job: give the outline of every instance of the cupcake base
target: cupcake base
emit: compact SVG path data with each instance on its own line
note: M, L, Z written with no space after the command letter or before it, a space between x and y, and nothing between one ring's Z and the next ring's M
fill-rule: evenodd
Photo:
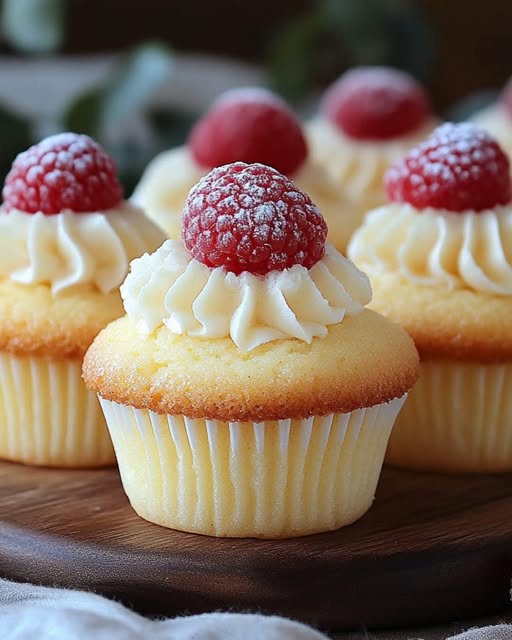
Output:
M457 361L433 360L421 362L420 377L398 417L390 440L386 457L386 463L406 468L432 471L453 472L493 472L512 471L512 363L492 364L487 365Z
M100 406L94 393L87 390L81 377L81 359L52 360L39 357L14 355L8 352L0 352L0 458L27 464L62 467L95 467L115 464L115 456Z
M351 523L364 514L372 503L388 439L397 414L405 400L405 396L387 403L347 413L297 420L284 420L255 423L227 422L164 415L100 399L116 451L123 485L133 507L141 517L160 525L180 530L215 536L238 537L285 538L332 530Z

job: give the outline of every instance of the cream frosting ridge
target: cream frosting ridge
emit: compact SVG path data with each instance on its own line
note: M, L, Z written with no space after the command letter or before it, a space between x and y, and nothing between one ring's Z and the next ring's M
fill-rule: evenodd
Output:
M474 123L487 130L504 148L506 152L510 154L512 147L512 117L503 106L498 103L490 106L474 115L471 119Z
M392 203L369 212L365 224L354 234L348 249L348 255L361 268L368 272L370 276L390 272L398 273L410 282L428 286L442 286L450 288L467 288L477 291L501 295L512 295L512 205L501 206L480 212L468 211L457 213L429 208L420 211L408 204Z
M299 188L309 194L314 202L320 210L328 226L328 241L341 251L345 251L349 240L354 230L360 223L360 215L355 202L339 188L323 166L314 163L309 158L292 178Z
M399 159L413 146L428 136L437 123L433 118L417 131L389 140L377 140L373 141L353 139L343 134L337 127L324 117L317 117L307 125L308 140L314 160L326 167L334 180L343 185L350 197L361 202L361 209L365 211L381 204L386 200L383 185L383 177L390 164Z
M171 150L160 153L149 163L131 197L133 203L142 207L150 218L164 230L170 238L181 238L181 213L189 191L208 171L197 164L185 145Z
M158 247L166 239L161 231L143 214L142 210L125 201L115 208L104 212L77 213L67 211L54 215L45 215L40 212L31 214L16 210L0 211L0 276L25 284L49 284L54 295L79 285L91 285L105 294L119 287L128 272L130 261L144 252Z
M368 278L329 244L323 258L309 270L299 265L283 271L273 271L263 277L245 272L237 276L220 268L212 269L194 259L180 240L167 240L154 254L147 254L132 262L131 271L121 288L126 313L140 332L148 334L164 324L172 333L209 338L230 337L240 350L247 351L275 339L294 338L310 343L314 337L326 336L329 325L341 322L345 315L356 315L371 299L371 288Z

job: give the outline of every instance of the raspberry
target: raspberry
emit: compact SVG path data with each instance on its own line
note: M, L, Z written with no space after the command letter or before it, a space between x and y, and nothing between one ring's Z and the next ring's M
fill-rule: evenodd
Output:
M374 139L388 139L402 136L416 130L426 121L430 114L429 101L422 87L408 74L391 68L381 67L360 67L347 72L338 79L325 94L320 107L320 112L335 124L349 137L363 140Z
M282 270L297 265L311 268L324 255L327 225L317 208L306 194L297 189L293 182L272 168L261 164L248 164L238 162L213 169L190 191L182 217L182 235L185 245L197 260L210 267L223 267L228 271L238 274L244 271L262 275L274 270Z
M87 136L70 133L62 133L46 138L17 156L6 178L3 190L3 206L4 210L17 209L27 213L41 212L48 215L57 214L64 210L69 209L75 212L89 212L110 209L119 203L123 196L122 188L117 179L114 162L96 142Z
M208 112L193 128L188 141L188 145L197 163L207 169L238 161L250 163L257 162L271 166L286 175L292 176L304 162L307 156L307 145L301 124L285 103L279 98L265 89L253 88L228 91L215 101Z
M511 196L511 185L509 161L506 155L493 138L482 129L470 123L453 124L447 123L437 128L428 139L407 153L405 157L389 169L385 176L385 184L388 195L392 201L407 202L420 209L430 207L457 212L467 210L479 211L510 202Z

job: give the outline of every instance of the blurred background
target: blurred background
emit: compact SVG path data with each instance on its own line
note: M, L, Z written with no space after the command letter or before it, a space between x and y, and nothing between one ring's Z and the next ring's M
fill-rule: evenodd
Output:
M407 70L424 83L430 93L435 112L445 119L465 119L471 112L493 101L512 72L512 4L511 0L267 0L41 0L1 0L0 7L1 40L0 47L0 172L4 177L15 154L44 135L61 130L76 130L97 137L115 155L126 191L130 193L144 166L156 152L183 142L194 119L219 92L234 86L265 84L279 92L305 118L314 112L316 101L324 88L351 65L386 64Z

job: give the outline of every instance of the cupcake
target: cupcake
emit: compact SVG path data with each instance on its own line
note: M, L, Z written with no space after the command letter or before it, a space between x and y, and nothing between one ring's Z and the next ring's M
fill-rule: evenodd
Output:
M108 325L96 338L84 359L84 378L88 387L99 395L116 452L124 488L137 514L155 523L180 530L216 536L284 538L335 529L357 520L371 506L391 428L417 373L417 353L409 336L397 325L364 307L372 297L368 278L326 241L327 227L317 207L289 179L267 165L238 163L214 169L189 192L182 219L183 240L168 240L157 251L132 262L130 273L121 288L127 316Z
M386 186L390 200L388 204L369 213L364 224L355 234L349 247L350 258L369 274L374 291L373 308L402 324L414 339L421 358L419 381L409 396L391 437L387 458L390 463L409 468L454 472L512 471L512 210L509 162L505 153L487 133L474 125L466 123L457 125L447 124L437 129L430 138L411 151L386 173Z
M358 224L369 209L384 204L386 200L383 184L383 177L390 164L403 156L405 152L428 135L435 125L430 109L428 97L422 87L407 73L386 67L361 67L350 70L341 76L326 92L321 101L318 114L307 126L308 141L314 162L326 168L340 189L344 190L358 206Z
M136 207L122 199L122 190L116 176L113 160L88 136L64 133L46 139L19 155L15 160L5 182L0 222L0 458L24 463L53 466L91 467L115 463L115 457L99 404L94 394L87 390L81 378L81 366L83 354L101 328L124 313L119 288L127 273L130 260L159 246L164 239L162 232Z
M471 119L474 123L488 131L499 143L510 158L512 153L512 78L504 87L498 100L493 104L475 114Z
M149 216L173 239L180 238L181 230L180 223L182 211L189 189L212 168L237 161L258 162L271 166L292 179L300 188L309 194L321 209L329 227L329 242L344 252L357 220L356 207L334 183L322 166L312 162L300 122L285 103L277 96L264 88L245 88L228 91L220 96L192 130L186 145L160 154L149 164L133 194L132 200L144 208Z

